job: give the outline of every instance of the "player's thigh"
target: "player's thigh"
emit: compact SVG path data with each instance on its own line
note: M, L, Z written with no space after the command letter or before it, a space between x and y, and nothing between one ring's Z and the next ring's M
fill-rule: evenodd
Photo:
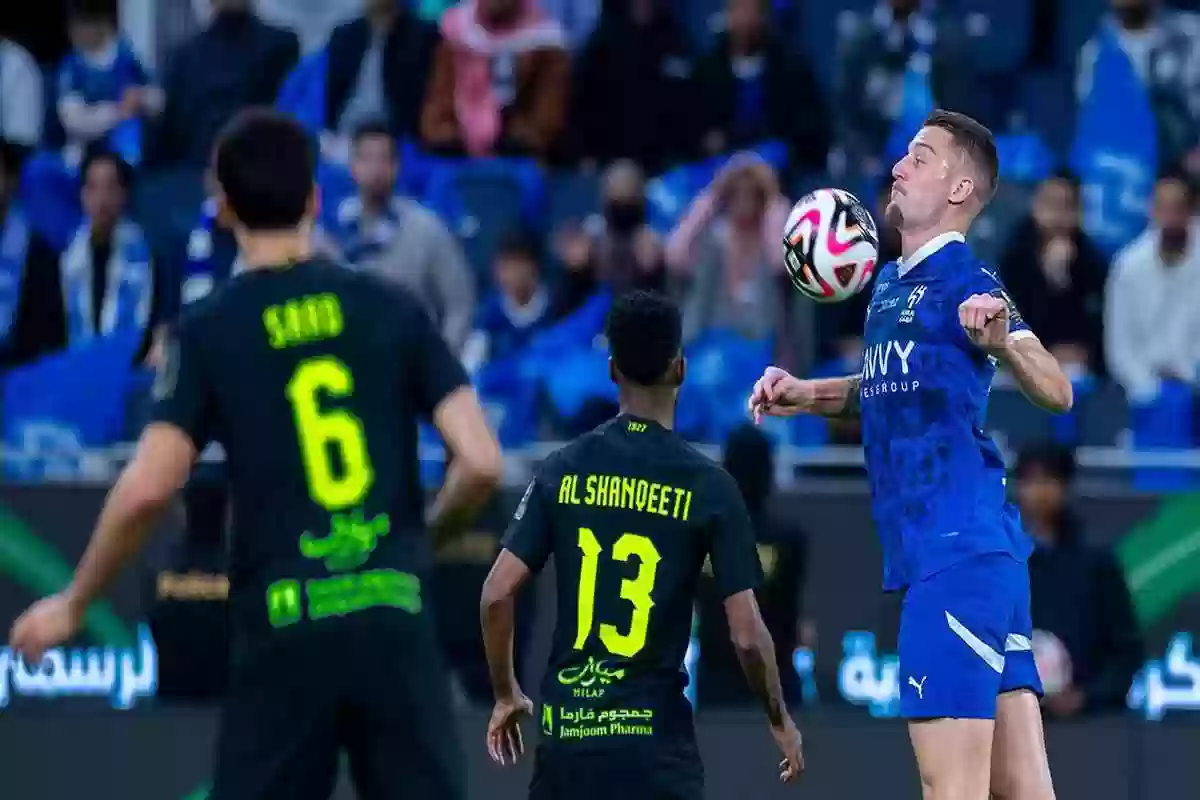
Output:
M913 720L945 718L994 720L996 702L1005 668L1005 646L1013 613L1010 593L1003 585L1012 578L1004 570L1017 563L1003 556L983 556L954 566L910 587L903 602L898 648L901 716Z
M991 791L994 800L1054 800L1054 791L1046 752L1039 698L1029 689L1022 688L1003 693L998 698L995 730L993 739L991 779Z
M994 721L990 719L945 717L937 719L909 720L909 731L922 783L924 800L988 800Z
M542 745L537 749L529 793L530 800L612 800L617 797L632 800L704 800L703 768L695 745L666 746L641 745L583 751L568 747Z
M420 670L397 670L385 681L378 676L360 686L357 696L348 704L343 721L343 738L349 757L351 777L360 800L461 800L466 797L465 773L456 720L445 673Z
M296 664L264 660L234 669L222 710L216 747L216 767L211 800L328 800L335 786L338 768L338 735L335 715L326 697L309 682L298 679Z

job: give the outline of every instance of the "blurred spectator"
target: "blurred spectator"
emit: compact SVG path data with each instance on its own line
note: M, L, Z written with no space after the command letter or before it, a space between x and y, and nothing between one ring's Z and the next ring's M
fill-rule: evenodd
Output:
M843 150L850 175L882 176L889 156L889 140L902 140L905 146L931 107L968 108L972 90L970 57L963 46L962 34L948 19L938 22L920 11L921 0L885 0L867 17L850 16L840 41L834 99L834 122L837 142Z
M577 139L575 143L586 163L595 160L604 163L623 158L631 159L652 174L689 155L695 104L691 83L693 65L688 36L664 0L606 0L600 22L578 57L574 68L570 122Z
M69 31L72 48L58 70L57 113L71 151L68 160L73 166L82 155L81 148L96 140L105 139L108 146L128 160L140 159L141 144L140 129L131 126L138 119L160 113L164 100L162 91L151 85L149 77L128 43L119 36L115 8L109 0L74 0L69 9Z
M1116 256L1106 289L1105 347L1111 373L1136 403L1155 399L1163 380L1172 380L1195 385L1200 357L1200 229L1193 218L1193 193L1186 177L1170 175L1159 180L1155 188L1151 226Z
M1145 86L1158 127L1159 163L1168 168L1178 166L1183 158L1191 151L1193 172L1200 172L1200 150L1196 149L1200 130L1200 17L1191 13L1164 8L1158 0L1111 0L1111 13L1101 21L1098 31L1079 52L1076 79L1076 93L1081 102L1093 89L1092 75L1103 47L1113 42L1127 55L1137 75Z
M684 336L689 341L705 331L717 329L733 332L755 340L773 337L780 343L788 309L786 299L795 294L788 289L779 237L790 209L787 199L781 194L774 171L764 162L752 155L738 154L718 174L711 185L693 201L666 243L666 261L671 271L690 280L684 305Z
M43 320L39 316L42 312L34 301L38 282L27 278L31 275L42 275L54 270L55 255L53 249L33 231L16 200L20 166L21 147L0 140L0 366L13 366L30 360L38 355L43 346Z
M384 123L368 122L358 128L353 137L350 168L358 193L339 203L327 232L339 249L341 257L351 265L360 266L369 259L374 259L391 244L397 234L401 202L395 193L399 167L395 141Z
M249 106L273 104L286 77L296 62L299 54L299 42L294 34L264 24L252 13L249 0L212 0L214 15L207 28L184 42L169 56L163 83L166 94L166 103L148 160L206 165L211 155L212 146L222 126L238 111Z
M359 192L340 203L324 233L354 266L375 271L406 286L423 302L453 351L460 353L470 333L476 295L473 275L458 242L441 219L415 201L395 194L399 163L396 145L385 125L368 123L356 134L350 171Z
M532 238L522 232L512 232L502 240L494 257L493 282L497 288L484 298L475 319L474 333L466 350L465 361L473 365L504 360L518 354L527 346L535 335L553 321L550 293L541 279L538 250Z
M1045 689L1044 706L1052 716L1063 718L1086 712L1122 709L1134 675L1143 662L1143 643L1126 582L1120 566L1110 553L1085 546L1082 526L1067 504L1076 465L1071 451L1055 446L1025 450L1016 463L1017 495L1022 521L1037 545L1029 560L1035 656Z
M556 305L559 314L569 313L579 307L599 288L608 286L616 296L632 289L663 290L666 282L662 239L647 225L644 175L633 161L623 160L612 164L605 173L602 190L603 218L589 220L584 227L574 227L557 233L558 257L565 269L559 283Z
M13 41L0 37L0 139L20 147L22 157L41 140L43 126L45 98L41 71L29 52Z
M1029 218L1016 228L1000 260L999 268L1014 302L1026 321L1048 349L1065 365L1085 370L1101 368L1102 320L1107 261L1081 228L1079 182L1072 174L1059 173L1043 181L1036 191Z
M443 37L436 54L434 69L421 117L422 141L438 153L469 156L504 155L546 156L557 145L564 127L569 75L569 57L562 28L538 9L536 0L464 0L443 15L440 26Z
M418 137L420 115L438 36L435 26L413 16L400 0L366 0L362 17L338 26L330 35L327 50L325 113L326 127L344 140L349 138L366 121L383 119L394 137Z
M795 706L801 699L800 685L791 660L796 647L815 647L814 627L804 616L805 577L807 566L807 543L805 533L793 522L771 512L770 503L774 487L774 460L769 439L753 425L745 425L729 434L724 453L724 465L739 487L755 530L763 579L756 592L763 618L774 642L780 678L787 704ZM701 706L747 705L753 702L753 696L744 680L730 641L725 615L713 581L710 565L706 564L699 592L699 622L700 656L697 692Z
M202 203L199 220L188 235L181 279L180 298L181 305L185 306L195 302L210 294L215 287L241 271L241 265L238 259L238 247L232 232L220 220L215 199L211 196Z
M148 354L162 310L162 286L141 228L127 217L127 205L133 174L131 167L110 151L92 147L80 167L82 205L85 217L71 242L55 263L28 270L26 277L31 330L25 335L34 341L30 348L39 353L53 352L120 331L136 329L146 333L139 359Z
M767 140L782 140L788 144L793 167L802 166L812 170L824 169L828 150L824 103L815 77L803 57L793 52L794 44L776 31L771 19L770 0L727 0L727 30L716 37L710 49L698 62L696 74L697 91L704 114L702 122L704 152L709 155L750 147Z

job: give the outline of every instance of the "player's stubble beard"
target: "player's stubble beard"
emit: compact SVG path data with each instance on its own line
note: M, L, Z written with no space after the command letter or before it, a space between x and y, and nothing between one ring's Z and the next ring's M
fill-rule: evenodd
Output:
M902 228L904 220L903 214L895 200L890 200L885 208L884 215L884 219L887 225L898 231Z

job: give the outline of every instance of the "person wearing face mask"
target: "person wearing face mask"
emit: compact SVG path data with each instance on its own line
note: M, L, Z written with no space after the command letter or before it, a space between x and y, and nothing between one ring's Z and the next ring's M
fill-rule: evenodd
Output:
M1104 48L1113 42L1124 52L1145 87L1158 129L1159 165L1175 165L1186 158L1188 169L1193 175L1200 174L1200 93L1193 78L1200 49L1200 17L1194 13L1165 8L1161 0L1111 0L1109 15L1101 21L1098 30L1079 52L1076 73L1076 95L1082 100L1092 92L1096 65Z
M1103 367L1100 361L1104 282L1108 267L1106 259L1080 227L1080 191L1078 179L1070 173L1060 171L1043 181L1035 194L1030 215L1014 232L999 262L1000 275L1011 289L1010 294L1031 328L1060 362L1081 371Z
M1185 175L1168 174L1157 182L1154 193L1151 226L1116 256L1106 287L1105 344L1111 374L1124 388L1134 402L1148 402L1157 397L1164 381L1195 386L1200 365L1200 236L1200 228L1193 216L1194 191Z
M642 171L632 160L620 160L609 167L604 176L602 192L603 216L558 232L555 250L565 269L559 285L558 312L564 314L576 309L599 288L606 287L618 295L632 289L662 290L666 282L663 245L659 237L648 225L646 219L645 181Z

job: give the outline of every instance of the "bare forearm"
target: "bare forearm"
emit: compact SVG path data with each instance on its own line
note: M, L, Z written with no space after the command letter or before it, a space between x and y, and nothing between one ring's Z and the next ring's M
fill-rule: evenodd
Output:
M495 697L501 699L514 697L518 691L513 656L513 648L515 621L515 602L511 595L494 600L484 600L481 604L480 614L483 637L491 682Z
M98 520L91 540L78 566L67 592L72 601L81 611L102 594L120 572L140 551L151 531L154 521L170 499L142 497L133 487L137 482L126 473L118 481L110 493Z
M1070 381L1055 358L1033 337L1025 337L1011 342L1006 349L1003 358L1021 390L1033 403L1044 409L1057 413L1065 413L1071 409L1073 402L1073 389Z
M777 728L783 726L787 716L772 640L764 626L759 633L755 641L746 646L734 645L744 674L751 689L759 699L766 713L771 726Z
M811 413L827 417L844 418L857 418L861 412L861 374L844 377L812 380L813 398Z
M440 544L460 534L474 519L480 508L489 498L495 485L491 477L480 474L457 461L451 461L447 469L445 480L431 508L429 526L435 545Z

